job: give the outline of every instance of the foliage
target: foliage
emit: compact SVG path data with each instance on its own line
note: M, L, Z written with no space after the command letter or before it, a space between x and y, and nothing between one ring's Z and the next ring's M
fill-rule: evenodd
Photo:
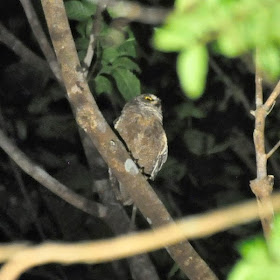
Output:
M99 32L96 42L97 48L94 65L94 78L88 82L96 94L108 93L110 94L117 89L125 100L128 100L141 93L140 82L136 74L140 73L140 69L135 61L136 55L136 43L132 30L127 26L123 27L122 30L111 27L102 17L100 20L101 29ZM79 1L74 0L65 2L66 11L69 19L77 21L76 28L78 36L75 40L79 57L82 62L85 57L89 45L89 38L92 32L93 26L93 22L92 18L96 11L96 6L91 0L83 0Z
M232 58L251 52L258 48L259 52L259 61L260 67L270 80L275 81L280 75L280 36L278 31L280 26L279 14L280 10L280 3L276 0L208 0L204 1L194 0L190 1L180 0L176 0L174 10L167 19L163 27L156 29L154 40L155 46L160 50L170 52L179 52L177 63L177 69L182 88L186 92L187 96L194 99L201 96L205 87L208 64L207 45L219 54Z
M263 237L257 237L253 239L243 242L239 247L239 251L241 255L242 259L235 265L228 278L228 280L245 280L249 279L262 280L275 280L279 279L280 271L280 254L279 256L280 238L279 234L280 226L280 214L275 219L274 228L273 226L272 232L267 244Z

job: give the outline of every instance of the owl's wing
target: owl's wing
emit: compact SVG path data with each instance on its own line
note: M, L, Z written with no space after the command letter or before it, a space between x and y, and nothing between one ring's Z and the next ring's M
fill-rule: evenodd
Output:
M150 180L154 180L154 179L157 174L161 169L164 163L166 162L168 154L168 148L167 144L166 144L159 155L158 156L155 162L155 165L153 170L151 174L150 175Z

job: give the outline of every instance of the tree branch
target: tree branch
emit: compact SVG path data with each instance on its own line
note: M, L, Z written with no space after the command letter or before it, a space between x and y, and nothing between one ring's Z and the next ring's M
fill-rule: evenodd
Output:
M104 0L93 0L94 3L110 7L119 17L123 17L133 21L136 21L149 24L159 24L163 22L171 11L172 10L164 8L158 7L151 7L142 5L138 3L126 1Z
M14 280L24 271L34 266L55 262L66 264L79 263L98 263L126 257L158 249L181 241L187 238L201 238L232 227L246 223L250 221L258 219L258 208L254 199L249 201L220 209L203 214L191 216L180 220L174 223L162 226L156 229L123 236L116 238L91 242L83 242L66 244L52 243L45 243L41 245L31 247L27 245L21 244L4 245L0 246L0 261L10 260L2 267L0 273L0 279L10 280ZM276 210L280 210L280 192L272 196L272 201ZM200 278L208 280L210 278Z
M125 187L137 206L145 217L153 227L172 222L171 217L157 196L141 173L121 142L113 132L106 122L93 98L88 86L84 78L76 51L74 43L62 0L51 1L47 0L42 0L43 8L54 48L59 62L62 68L62 73L66 88L69 100L75 109L76 119L78 123L90 137L92 141L117 178ZM204 261L199 256L188 242L184 242L178 245L175 245L169 248L169 252L184 272L188 275L190 279L216 279L216 277Z
M255 119L255 127L253 135L255 148L256 158L257 174L257 178L249 182L252 191L256 196L259 208L259 213L261 220L265 238L268 240L273 223L274 212L271 200L271 194L273 189L274 179L273 175L267 175L267 156L265 150L265 121L266 117L271 106L274 101L272 102L273 98L277 95L273 92L270 96L265 104L263 104L262 78L258 63L258 49L256 52L256 72L255 76L256 92L256 109L254 113Z
M101 204L91 201L75 193L68 188L52 177L44 170L33 162L10 141L5 135L1 129L0 131L0 146L15 162L18 165L29 175L41 184L47 188L61 198L70 204L79 209L93 216L103 218L107 212L107 208Z
M30 50L16 37L0 22L0 41L13 51L14 51L14 53L20 57L22 61L32 66L40 71L45 72L45 76L47 74L53 75L52 74L50 70L48 71L49 68L47 63L45 61Z
M53 50L50 45L46 36L42 28L36 13L34 9L30 0L20 0L24 10L30 26L35 36L44 55L53 73L60 84L63 84L62 78L58 64Z

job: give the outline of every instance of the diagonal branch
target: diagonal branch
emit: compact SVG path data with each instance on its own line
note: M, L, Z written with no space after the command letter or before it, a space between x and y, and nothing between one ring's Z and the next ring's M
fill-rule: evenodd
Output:
M44 72L46 74L52 74L49 68L47 63L24 45L18 38L14 35L0 22L0 41L13 51L14 53L20 57L23 62L33 66L34 67L40 71Z
M117 178L125 187L137 206L145 217L153 227L172 222L172 219L164 206L139 170L121 142L110 128L99 110L95 101L84 78L76 51L75 46L62 0L51 1L49 0L42 0L43 8L54 48L59 62L62 68L62 73L65 84L67 90L68 98L74 108L77 122L90 137L92 141ZM192 247L189 242L186 241L168 248L171 255L183 271L188 275L190 279L216 279L216 277L204 261L200 257Z
M70 204L79 209L93 216L101 218L105 216L107 212L107 208L101 204L91 201L75 193L68 188L52 177L44 170L33 162L11 142L3 132L4 131L0 130L0 146L15 162L18 165L29 175L44 186Z
M267 100L264 105L267 111L269 112L270 108L272 107L280 93L280 81L279 81L272 92Z
M36 13L34 9L30 0L20 0L24 10L30 26L36 38L45 57L52 71L56 78L60 83L60 84L64 84L63 83L59 67L53 50L50 45L46 36L42 28Z

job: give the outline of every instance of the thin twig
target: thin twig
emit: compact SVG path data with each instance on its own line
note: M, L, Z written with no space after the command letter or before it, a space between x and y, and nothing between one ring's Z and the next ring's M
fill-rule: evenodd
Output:
M280 93L280 81L279 81L272 92L267 100L264 105L267 111L269 112L270 108L272 107Z
M0 41L13 51L14 51L14 53L20 57L22 61L32 66L41 71L44 71L44 74L52 74L50 70L48 71L49 67L45 60L44 60L37 55L28 48L15 36L0 22Z
M280 147L280 139L275 145L267 154L267 159L271 157L274 152Z
M249 113L251 107L247 98L243 90L235 83L234 82L219 66L213 58L211 58L210 61L210 65L214 70L219 77L232 94L231 94L237 103L241 103L241 104L245 110L245 111Z
M32 1L28 0L20 0L24 10L30 26L35 36L44 55L50 67L56 78L59 82L61 84L63 84L61 73L55 54L49 43L47 38L41 26L40 22L34 9L32 5Z
M93 24L91 32L89 39L89 43L86 55L83 61L83 62L85 66L83 70L85 74L86 78L88 75L88 71L91 65L95 50L96 45L97 37L99 33L101 28L102 12L104 10L104 6L98 5L97 6L97 7L95 15L93 18Z
M12 171L13 171L15 178L19 186L23 196L26 202L31 219L32 219L41 239L44 240L45 236L40 222L38 218L37 217L36 212L33 206L33 204L25 185L20 171L14 162L9 158ZM2 113L2 109L0 106L0 123L4 130L6 134L7 132L7 131L4 118Z
M4 131L0 130L0 146L15 162L18 165L29 175L44 186L64 200L75 207L93 216L101 218L105 216L107 212L107 208L101 204L91 201L75 193L68 188L52 177L44 170L33 162L11 142L3 132Z

